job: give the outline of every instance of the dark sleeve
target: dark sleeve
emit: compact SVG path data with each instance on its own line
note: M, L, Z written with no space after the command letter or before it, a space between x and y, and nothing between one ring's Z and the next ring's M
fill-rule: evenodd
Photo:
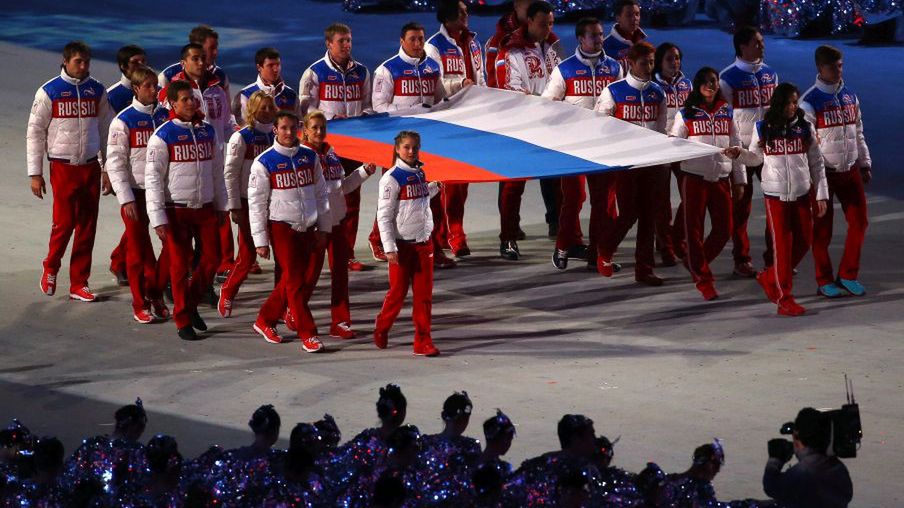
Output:
M769 459L765 468L763 479L763 487L766 495L773 499L782 503L788 503L792 498L795 488L798 482L798 473L796 470L796 466L783 473L781 470L783 465L777 460L773 459Z

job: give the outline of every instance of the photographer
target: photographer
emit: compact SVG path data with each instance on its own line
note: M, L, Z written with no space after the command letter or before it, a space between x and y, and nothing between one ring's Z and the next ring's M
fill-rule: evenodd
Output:
M769 459L766 466L763 478L764 493L789 508L823 508L846 507L853 497L852 483L847 468L836 456L826 456L830 441L830 425L823 417L820 412L812 408L804 408L798 414L794 423L793 444L783 439L771 439L768 444ZM782 473L783 465L790 460L792 455L797 457L798 463Z

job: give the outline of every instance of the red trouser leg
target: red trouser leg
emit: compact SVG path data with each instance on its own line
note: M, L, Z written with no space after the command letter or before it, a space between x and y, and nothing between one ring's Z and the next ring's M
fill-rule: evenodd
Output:
M311 312L310 311L310 302L317 284L321 276L327 248L321 249L312 243L306 250L307 254L303 264L304 269L303 274L304 279L302 289L303 314L296 319L296 323L300 337L309 337L318 335L318 331ZM311 241L314 242L313 234L311 234Z
M415 327L415 336L414 341L415 345L431 341L431 327L433 280L433 250L431 244L425 245L414 245L412 250L406 254L412 270L412 316Z
M349 283L348 262L351 249L347 243L347 237L340 233L331 233L329 236L328 251L331 280L331 324L334 326L344 322L351 323L350 314L349 291L348 287Z
M586 176L589 192L590 210L589 233L587 252L588 262L596 260L597 248L602 232L611 229L617 216L617 206L612 198L615 194L615 176L611 173L593 173Z
M711 225L711 230L703 244L703 250L707 264L712 263L721 253L731 236L732 224L732 201L730 180L726 178L714 183L709 184L710 189L707 202Z
M736 264L747 263L751 262L750 251L750 245L748 233L748 222L752 207L753 183L753 176L761 166L757 167L747 167L747 184L742 195L738 200L734 202L733 215L733 228L732 237L733 245L732 254Z
M167 242L162 242L160 252L156 264L156 270L154 278L154 285L153 292L151 295L152 298L163 298L163 292L170 280L170 258L169 249L167 246Z
M274 326L283 315L287 306L295 318L298 325L300 339L305 339L316 335L316 326L314 326L314 334L310 334L313 318L305 302L307 265L311 262L314 237L312 232L299 233L285 223L277 222L270 222L271 243L276 257L282 260L282 272L278 284L261 307L257 319L270 326Z
M84 165L71 165L51 160L50 167L50 180L54 197L53 210L53 218L48 255L44 262L44 267L54 273L58 271L70 238L73 237L73 242L70 263L70 289L76 289L87 286L90 272L97 220L99 202L100 166L95 162Z
M210 207L197 209L185 208L167 208L167 214L169 225L167 239L169 254L170 275L174 301L173 318L178 329L191 325L191 316L195 311L203 293L211 283L215 272L219 255L219 227L217 213ZM199 261L189 280L190 265L193 257L192 244L193 235L198 237L200 252Z
M635 251L635 276L639 278L652 273L654 265L655 239L655 221L657 202L657 193L649 191L660 184L663 178L663 174L668 175L666 166L657 166L640 170L635 196L637 220L637 229Z
M859 272L859 265L863 241L868 224L866 201L860 170L856 167L844 172L828 172L829 200L826 214L821 218L814 217L813 242L813 254L816 271L816 278L819 285L828 284L836 280L828 250L833 232L833 197L837 197L842 207L848 227L845 242L844 250L838 272L838 277L851 280L857 280Z
M370 244L374 246L379 246L382 250L382 243L376 217L374 217L372 229L368 237ZM382 174L385 174L387 172L387 168L382 168Z
M431 233L431 240L433 243L435 251L441 254L448 244L447 238L445 235L445 209L443 197L443 193L440 192L430 200L430 206L433 219L433 229Z
M672 243L674 252L679 258L684 258L686 250L684 233L685 233L684 221L683 217L684 209L683 198L676 210L671 229ZM682 179L685 174L680 168L680 163L675 163L670 167L675 176L680 194L682 187Z
M216 268L216 273L222 273L233 269L235 252L234 247L232 224L230 220L225 220L219 227L219 247L218 265Z
M561 178L561 198L559 214L559 229L556 240L556 249L565 250L583 243L582 233L579 216L584 202L586 200L585 183L586 178L582 175Z
M123 272L127 270L126 266L127 260L126 261L127 253L126 251L127 247L127 235L124 231L119 242L111 253L110 258L111 262L110 267L111 271L116 272Z
M636 221L638 212L636 200L638 175L642 170L633 169L614 172L614 184L617 201L618 214L614 221L607 227L601 228L599 241L597 247L599 257L605 261L610 261L616 250Z
M453 252L455 252L467 246L466 236L463 226L463 220L466 200L468 193L468 183L450 183L444 185L444 189L448 237L448 243Z
M354 259L354 248L358 231L360 210L361 190L360 186L353 191L345 195L346 213L339 226L338 231L342 233L346 236L346 242L349 247L349 259ZM346 176L361 166L361 162L348 159L340 158Z
M521 202L525 186L525 180L510 181L500 182L500 192L499 203L501 230L500 235L500 240L505 241L514 241L517 239L519 227Z
M382 307L376 318L374 330L374 335L383 334L388 334L394 323L400 311L408 290L413 274L413 266L411 266L411 249L407 249L401 244L397 244L399 259L399 264L389 264L389 287Z
M238 225L238 250L234 265L222 287L221 291L225 293L229 299L233 299L238 292L241 285L245 281L256 258L256 252L253 239L251 234L249 218L248 203L246 199L242 199L242 207L239 213L240 217L240 221Z
M653 190L654 208L654 217L655 247L664 258L674 258L674 251L671 234L672 214L670 197L671 181L671 173L670 166L663 166L661 170L657 172L657 176Z
M731 234L731 207L730 184L727 179L716 182L708 182L699 176L686 174L681 177L681 194L684 207L682 217L686 241L686 263L698 288L713 283L713 276L709 265L723 249ZM706 211L709 211L712 229L709 235L703 240Z
M803 258L809 249L812 233L812 219L810 207L810 197L806 196L793 202L783 202L776 198L767 196L765 200L767 216L767 221L774 248L774 263L766 269L765 277L769 280L774 280L779 292L779 303L793 298L792 291L792 271Z
M137 313L145 308L147 299L159 298L156 281L156 260L148 229L149 222L146 210L145 192L141 189L132 189L135 196L134 204L138 213L138 219L132 220L125 214L125 207L121 208L121 214L125 227L125 235L127 239L126 247L123 251L126 255L126 268L132 300L133 311Z

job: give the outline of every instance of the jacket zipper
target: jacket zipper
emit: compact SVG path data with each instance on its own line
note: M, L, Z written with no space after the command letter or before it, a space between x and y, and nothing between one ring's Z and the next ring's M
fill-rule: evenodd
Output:
M197 191L196 195L197 197L196 202L200 204L201 198L201 177L200 152L200 148L198 144L197 139L195 135L194 126L190 123L189 128L191 133L193 142L195 146L196 152L196 187Z

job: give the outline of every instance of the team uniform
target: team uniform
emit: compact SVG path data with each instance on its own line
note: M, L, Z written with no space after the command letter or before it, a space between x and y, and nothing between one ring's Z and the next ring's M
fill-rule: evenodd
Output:
M561 177L561 204L559 214L559 228L556 240L556 249L566 252L583 244L579 215L585 198L584 183L585 179L590 191L591 215L587 259L596 260L596 243L603 224L611 222L617 216L613 175L605 173L594 173L585 176ZM542 96L547 99L558 100L584 108L593 109L604 89L612 83L623 78L621 67L617 61L602 52L598 55L587 56L578 47L574 55L564 60L553 70Z
M558 38L551 35L545 40L535 44L527 40L526 27L521 27L513 33L499 53L496 62L496 82L500 88L517 91L539 96L544 92L549 78L560 62ZM506 181L500 187L500 240L504 242L515 241L518 237L521 201L526 181ZM548 225L558 224L558 211L560 199L560 179L556 178L540 179L541 191L546 209L546 221Z
M647 36L645 32L639 28L628 38L624 37L618 30L618 23L613 25L608 36L606 36L603 42L603 49L606 54L616 59L621 65L625 74L628 74L627 54L631 47L637 43L646 40Z
M279 282L260 309L254 328L261 334L265 329L272 329L283 316L287 308L296 321L298 334L304 350L311 352L320 350L322 346L317 338L317 328L305 298L308 281L306 274L313 257L313 250L316 242L315 229L329 234L332 224L327 188L318 155L307 147L300 145L286 147L277 143L257 157L251 167L248 188L249 214L252 238L256 247L266 247L272 244L274 256L283 269Z
M723 96L733 109L735 125L743 147L749 148L755 124L762 119L771 99L774 90L778 83L778 75L772 68L762 62L751 63L739 58L720 73L720 89ZM732 252L736 266L751 262L750 245L747 226L752 206L752 186L748 185L740 198L733 203L733 231L732 236L733 248ZM760 167L747 167L747 182L752 185L752 175L760 173ZM767 231L767 251L763 254L767 265L771 264L771 248L769 242L770 236Z
M817 282L820 287L837 281L845 287L858 280L861 250L868 222L866 201L860 168L871 168L871 157L865 140L858 96L842 82L834 86L817 79L816 84L802 95L800 105L808 121L815 126L820 149L824 159L829 194L827 212L823 218L814 218L813 239L813 253ZM828 250L833 230L833 197L839 198L848 227L843 254L836 278ZM854 287L854 294L862 295L862 287Z
M221 287L218 305L218 311L222 317L228 317L231 313L234 299L256 260L255 244L251 234L249 219L248 188L252 162L274 144L273 124L254 123L254 126L247 125L232 135L227 146L225 158L224 175L229 210L238 210L240 217L238 228L238 250L234 266Z
M246 86L237 94L233 100L233 113L236 124L243 124L244 115L248 100L255 91L263 91L268 95L273 98L277 108L280 110L290 111L301 116L301 104L297 92L282 81L272 84L265 84L259 75L255 82Z
M683 255L682 244L684 240L683 233L683 220L681 215L684 211L679 204L673 224L672 220L670 194L670 181L662 190L661 201L655 221L656 245L664 261L674 262L676 250ZM680 70L677 75L670 79L665 78L658 73L654 75L654 80L663 90L666 94L668 111L666 132L671 133L676 116L693 88L692 82ZM680 190L680 163L673 163L670 169L675 174Z
M70 265L70 297L87 301L95 300L87 289L91 265L98 213L101 171L97 153L105 153L109 123L111 115L104 86L91 76L81 80L70 77L63 68L58 76L48 81L37 90L29 117L26 138L27 176L43 176L44 156L49 160L50 180L53 196L53 215L48 254L43 262L42 289L49 296L55 292L56 276L69 241L73 237Z
M613 270L611 261L616 249L633 225L637 221L637 235L635 251L635 277L639 281L651 276L654 263L654 220L656 204L656 193L649 190L661 188L663 180L668 181L668 169L662 166L621 171L615 173L618 215L612 227L603 229L598 247L598 268L601 274L609 276ZM652 81L641 81L629 73L627 77L608 86L600 97L596 110L607 116L612 116L664 134L667 123L667 99L661 87Z
M814 126L805 120L796 118L783 129L770 132L764 121L757 122L750 138L750 150L743 150L739 160L748 166L762 165L761 184L764 194L768 228L774 247L774 262L756 277L771 300L778 304L780 313L794 304L792 293L792 271L804 257L809 249L813 231L810 192L814 188L816 200L827 200L829 195L823 160Z
M676 215L676 227L682 230L681 237L686 239L685 263L697 287L707 300L716 296L713 286L714 278L709 265L721 252L731 235L732 206L731 183L743 183L747 180L739 162L720 154L680 162L679 191L682 199L680 209L684 211ZM732 107L721 99L710 108L689 106L679 109L674 119L670 135L722 148L741 145L734 125ZM710 217L711 230L704 240L703 235L707 211Z
M340 226L346 215L346 195L358 189L369 176L363 166L346 175L340 158L329 144L323 142L317 154L320 158L320 166L327 191L333 232L328 233L326 249L315 249L310 262L306 267L306 286L305 301L309 302L321 274L326 254L328 252L331 284L331 318L330 335L342 338L352 338L349 298L348 283L348 263L351 250L347 242L346 236Z
M128 217L122 207L121 214L125 227L126 246L125 251L126 265L135 319L140 321L141 314L150 312L151 303L158 318L168 317L168 311L163 311L162 294L168 278L169 263L166 246L161 251L159 263L155 255L148 229L149 221L147 209L145 177L147 145L155 130L168 121L168 111L157 103L147 106L134 99L131 105L120 112L110 125L107 147L108 156L106 167L114 192L120 205L135 203L139 217L135 220Z
M414 353L421 354L433 348L431 333L432 296L433 288L433 243L431 239L434 226L430 200L439 193L439 185L434 182L428 183L421 166L413 167L399 159L393 168L386 172L380 179L377 218L381 238L386 253L397 252L399 263L389 265L389 288L381 310L376 319L374 330L374 338L378 347L385 348L388 333L400 311L410 285L413 291L412 302L412 317L415 326Z
M162 89L167 87L170 82L174 80L176 75L180 74L184 69L180 61L170 65L158 74L158 86ZM216 65L211 66L208 71L215 76L219 81L224 90L228 90L229 86L229 82L228 77L223 69Z
M211 124L203 121L188 122L175 118L157 128L148 143L145 176L147 211L151 227L167 225L166 247L169 252L170 278L174 303L173 316L178 329L189 327L203 293L212 282L219 252L218 212L227 212L227 196L223 173L223 158L217 131ZM200 250L198 264L189 276L193 256L192 237L198 237Z
M373 113L372 104L372 89L371 74L363 64L353 60L344 68L332 60L327 52L323 57L305 70L299 82L300 100L302 111L306 112L313 108L323 112L328 120L338 117L355 117ZM345 195L347 213L338 228L345 235L349 249L349 259L355 259L354 250L358 231L360 208L360 187ZM344 171L349 174L360 166L360 162L342 158Z
M441 82L447 97L457 93L463 88L464 80L470 80L477 86L485 86L483 55L475 33L464 30L460 33L457 39L449 34L444 24L440 26L440 30L426 41L425 50L428 56L441 64L442 78ZM442 245L448 245L455 254L469 252L463 225L464 208L468 192L468 183L451 183L444 186L442 196L445 206L446 222L441 224L438 233L443 239Z
M130 80L123 74L118 82L111 86L107 90L107 98L113 115L116 115L131 105L134 97ZM118 274L127 272L127 256L126 252L127 236L125 232L121 236L119 244L114 249L110 256L111 262L111 271Z

